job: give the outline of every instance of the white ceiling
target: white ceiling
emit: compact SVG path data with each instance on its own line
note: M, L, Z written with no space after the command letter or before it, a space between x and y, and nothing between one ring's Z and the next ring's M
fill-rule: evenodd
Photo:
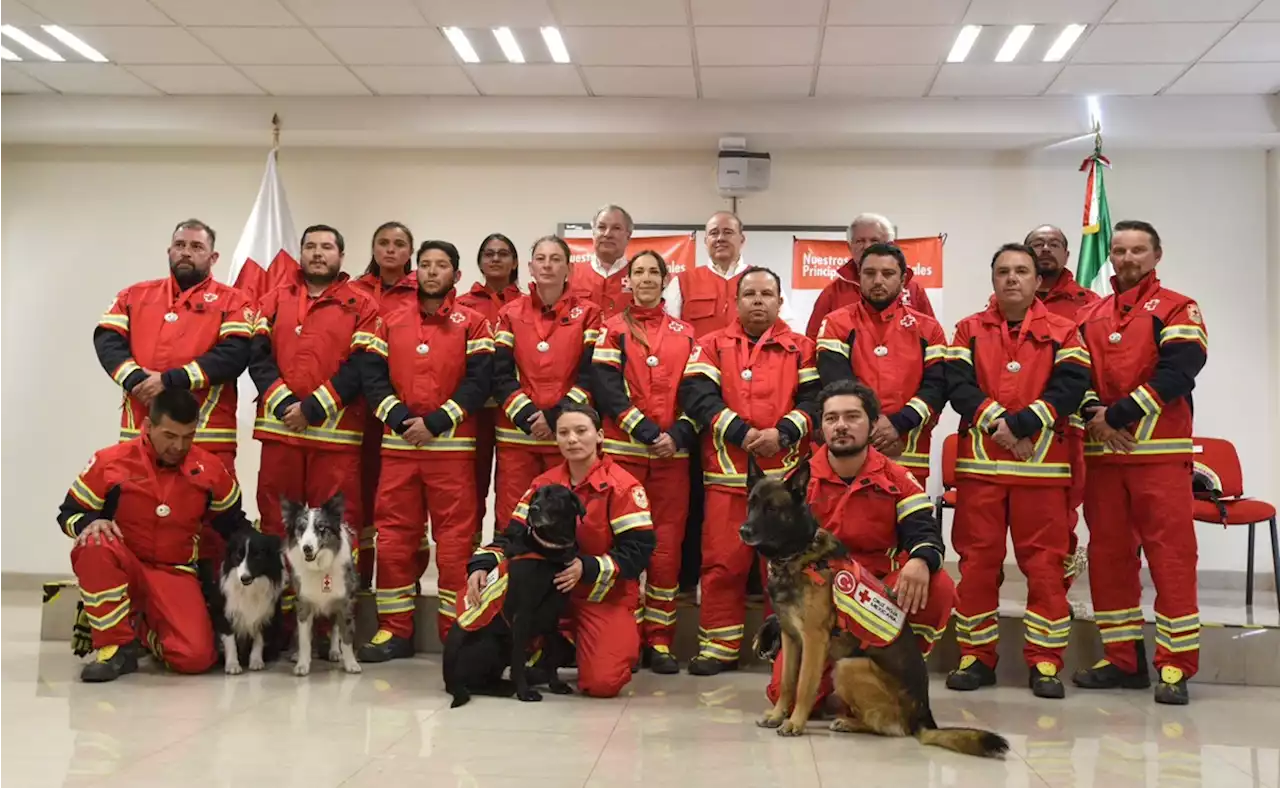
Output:
M67 63L44 63L7 40L25 61L2 63L0 81L4 93L60 93L74 95L476 96L650 97L708 99L994 97L1086 95L1269 94L1280 92L1280 0L0 0L0 20L47 39L38 25L61 24L106 55L112 62L98 65L69 54ZM1037 29L1014 64L994 64L994 53L1013 24L1037 24ZM1041 63L1043 53L1067 22L1090 25L1063 63ZM438 29L451 24L469 30L483 63L463 66ZM487 29L499 25L512 26L530 62L524 66L505 63ZM962 23L987 25L966 64L943 63ZM553 65L536 31L540 24L561 27L573 64Z

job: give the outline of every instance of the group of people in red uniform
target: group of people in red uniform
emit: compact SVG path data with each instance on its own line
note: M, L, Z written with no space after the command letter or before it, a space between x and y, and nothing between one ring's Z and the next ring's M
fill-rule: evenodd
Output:
M557 580L571 595L581 688L592 696L616 696L640 663L664 675L680 670L671 648L690 500L701 502L699 648L687 670L705 676L738 667L752 554L736 535L746 511L748 457L770 476L806 467L810 508L863 565L893 588L926 655L955 615L962 657L946 686L969 691L995 682L998 600L1007 533L1028 586L1024 655L1030 688L1040 697L1063 698L1062 658L1072 619L1065 595L1074 571L1075 509L1083 501L1090 533L1091 590L1106 658L1073 677L1079 688L1149 687L1138 598L1141 547L1157 586L1156 701L1185 704L1198 650L1194 530L1191 517L1191 390L1208 352L1203 319L1194 301L1162 287L1154 271L1163 251L1155 227L1137 220L1117 223L1111 248L1115 295L1100 300L1070 276L1066 235L1048 225L998 249L991 261L992 296L986 309L959 322L949 342L883 216L863 213L849 227L850 261L822 293L804 334L789 327L779 276L741 259L746 235L736 215L717 211L706 224L710 264L674 274L653 250L623 257L635 225L625 209L607 204L594 217L595 255L573 266L564 239L547 235L531 245L528 288L520 289L517 248L504 234L489 235L476 253L483 281L460 295L461 254L446 241L415 242L407 226L392 221L376 229L369 268L356 280L341 272L346 241L332 226L306 228L297 275L253 299L213 280L215 232L197 219L178 224L169 247L170 276L122 290L98 324L93 341L103 367L123 391L121 443L98 453L67 494L58 521L77 542L73 555L98 653L84 677L104 681L136 667L139 636L175 670L201 671L214 661L212 639L191 635L205 614L197 596L165 586L195 580L197 562L219 560L219 536L244 523L234 471L236 378L247 369L259 393L254 436L264 444L257 491L262 531L281 533L280 499L319 504L342 492L349 526L359 531L361 571L374 586L380 629L358 652L365 663L412 656L417 583L436 545L440 637L480 598L485 577L502 555L502 530L523 527L532 493L545 483L569 485L585 503L577 559ZM961 415L954 547L961 562L956 585L942 568L946 548L925 491L934 427L948 402ZM495 542L477 549L490 478L495 479Z

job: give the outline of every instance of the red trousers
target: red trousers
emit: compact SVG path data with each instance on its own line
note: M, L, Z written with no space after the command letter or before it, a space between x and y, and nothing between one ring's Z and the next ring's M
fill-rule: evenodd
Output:
M376 600L380 627L399 637L412 638L416 593L415 584L423 573L418 557L431 554L419 549L426 540L426 523L429 513L432 535L436 544L439 593L438 632L442 643L456 618L457 593L465 591L467 562L472 551L472 537L476 520L472 453L464 452L405 452L400 456L384 456L376 505L377 541L377 583Z
M487 501L494 473L494 457L496 441L495 434L496 408L486 407L476 412L473 417L477 423L476 449L475 456L476 504L477 519L476 524L476 539L479 544L487 511ZM504 522L501 527L496 527L495 532L501 532Z
M212 518L212 513L201 529L198 552L198 558L212 560L216 565L220 565L225 553L226 544L219 533L207 524ZM213 452L221 461L233 478L236 477L235 461L236 452L233 450Z
M755 550L741 542L739 528L746 516L747 497L742 490L731 491L724 487L707 485L702 538L702 550L700 619L698 656L726 661L737 660L744 633L746 586L753 559L761 561L761 577L765 577L764 561L758 558Z
M496 449L497 463L495 507L495 534L501 533L506 529L514 509L537 476L561 464L564 460L558 452L539 451L508 444L498 444Z
M1137 665L1134 643L1143 638L1143 616L1140 606L1140 559L1136 549L1140 544L1156 588L1156 646L1154 661L1157 668L1176 667L1190 678L1198 670L1199 622L1197 599L1197 541L1193 523L1192 464L1188 459L1144 464L1112 464L1090 463L1085 499L1086 522L1090 530L1089 558L1091 594L1106 659L1122 670L1132 672L1146 667Z
M689 476L687 459L648 459L615 455L614 459L650 491L649 497L656 541L656 546L646 571L643 617L643 645L669 650L673 638L676 620L676 597L678 593L682 545L688 509Z
M631 668L639 651L639 630L634 616L639 603L638 593L610 603L594 603L575 598L571 601L572 637L577 649L578 683L581 692L592 697L609 698L617 696L631 679Z
M944 569L931 574L927 603L924 608L907 617L922 654L927 657L946 629L954 607L956 592L955 583ZM777 703L784 664L781 654L773 663L772 676L766 691L769 703ZM820 706L833 691L831 662L825 666L815 707ZM895 571L880 577L891 590L896 584L899 572Z
M962 656L971 655L993 669L997 665L999 577L1006 552L1006 533L1012 536L1016 561L1028 582L1023 656L1029 667L1046 661L1060 670L1072 623L1063 580L1063 568L1068 546L1068 488L1003 484L961 477L957 485L957 501L952 540L959 558L960 580L957 590L957 638Z
M193 569L141 562L121 540L103 541L101 545L92 543L75 547L70 556L92 630L92 638L95 649L110 645L123 645L140 638L169 669L183 673L200 673L211 667L216 659L213 631L200 584ZM135 616L140 621L136 631L134 624Z

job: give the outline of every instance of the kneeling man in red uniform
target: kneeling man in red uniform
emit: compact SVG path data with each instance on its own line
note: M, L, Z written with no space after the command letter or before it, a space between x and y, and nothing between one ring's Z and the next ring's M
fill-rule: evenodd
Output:
M196 570L202 524L208 514L212 528L226 540L237 529L250 527L241 507L240 487L218 457L193 443L201 410L195 396L186 389L166 389L153 397L139 437L99 450L73 483L62 504L57 519L63 531L76 540L70 559L80 587L96 657L81 670L83 682L106 682L136 670L143 639L156 658L178 673L200 673L216 661L213 630Z
M874 391L867 386L847 379L830 383L820 392L821 428L825 444L816 450L808 464L799 466L795 473L809 473L806 498L814 517L849 549L851 557L893 589L898 603L906 613L923 654L927 656L947 626L954 605L955 585L947 573L941 570L945 550L940 527L932 512L932 504L913 474L869 445L871 433L880 416L880 406ZM776 702L783 664L781 657L774 662L773 676L766 692L771 702ZM830 670L824 674L820 692L820 700L831 694Z

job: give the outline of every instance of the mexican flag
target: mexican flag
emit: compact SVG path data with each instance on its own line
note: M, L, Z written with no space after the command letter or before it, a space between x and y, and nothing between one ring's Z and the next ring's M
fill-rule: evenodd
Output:
M1101 154L1100 142L1091 156L1082 163L1080 171L1087 172L1086 189L1082 225L1082 238L1079 255L1076 278L1084 286L1104 297L1112 293L1110 279L1114 272L1109 259L1109 252L1112 229L1104 183L1104 171L1111 166L1109 160Z

